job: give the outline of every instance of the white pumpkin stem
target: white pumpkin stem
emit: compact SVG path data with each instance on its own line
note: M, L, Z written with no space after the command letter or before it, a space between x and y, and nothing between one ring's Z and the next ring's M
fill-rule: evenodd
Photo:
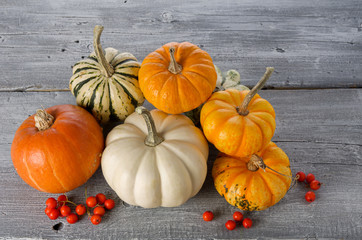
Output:
M100 43L100 37L104 27L100 25L96 25L94 29L94 43L93 41L94 48L98 61L102 67L106 76L109 77L110 77L113 75L114 71L113 67L111 65L106 59L104 53L104 52Z
M39 131L42 131L47 129L51 127L54 121L54 117L48 113L43 109L38 109L34 117L35 123L35 125Z
M248 115L249 112L247 108L249 104L252 99L256 94L264 85L270 77L274 70L274 68L272 67L268 67L267 66L266 71L263 76L259 81L248 93L244 99L241 106L236 108L239 114L244 116Z
M175 54L175 49L174 47L170 47L169 49L170 57L170 63L168 69L171 73L175 74L179 74L182 70L182 66L180 65L176 62L174 54Z
M154 147L163 142L164 140L165 139L157 134L159 133L157 133L154 121L150 113L145 107L141 106L138 106L135 111L137 112L137 113L142 115L146 123L148 131L148 134L144 141L146 146Z

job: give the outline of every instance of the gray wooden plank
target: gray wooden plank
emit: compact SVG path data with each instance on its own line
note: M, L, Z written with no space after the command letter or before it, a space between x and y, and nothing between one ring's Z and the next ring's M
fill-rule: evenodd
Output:
M362 89L340 89L336 90L265 90L260 93L273 104L277 115L277 129L273 140L290 156L292 172L302 171L314 173L323 184L322 188L316 192L317 200L309 205L304 199L304 195L307 190L303 185L299 184L289 192L281 202L265 211L244 214L254 220L253 228L246 230L239 226L233 231L226 231L224 224L232 215L236 208L228 204L215 190L210 172L217 151L212 148L208 163L209 170L204 186L196 196L180 207L171 208L144 209L123 204L107 185L100 169L96 173L85 185L91 194L102 192L116 200L116 208L107 213L100 225L94 226L84 217L76 225L69 225L63 218L52 222L44 214L44 202L48 197L57 195L41 193L27 186L17 175L13 167L10 156L11 143L16 129L27 116L31 114L40 106L48 107L53 105L75 103L73 96L68 92L43 92L39 93L29 92L0 92L0 130L0 172L2 180L0 184L0 238L63 239L220 239L260 239L273 238L296 239L359 239L362 234L362 202L362 180L360 176L362 161L362 129L361 125L362 113ZM84 201L84 185L68 193L69 197L76 202ZM203 222L202 213L207 210L215 211L215 219L211 222ZM60 221L64 226L57 232L51 228Z
M239 70L246 85L251 86L263 73L265 66L271 65L276 68L276 74L266 86L270 88L341 88L362 86L362 44L362 22L361 13L362 5L360 0L323 0L316 2L311 0L301 1L270 0L267 4L262 0L232 1L168 1L162 0L149 2L145 0L120 1L110 0L99 2L82 0L70 3L66 1L43 1L37 0L2 1L0 11L0 91L16 91L44 89L63 89L68 87L68 82L71 75L71 66L92 51L92 29L97 24L103 24L105 28L102 40L103 46L111 46L123 51L130 51L141 61L149 53L169 41L190 41L210 53L215 62L222 70L235 69Z

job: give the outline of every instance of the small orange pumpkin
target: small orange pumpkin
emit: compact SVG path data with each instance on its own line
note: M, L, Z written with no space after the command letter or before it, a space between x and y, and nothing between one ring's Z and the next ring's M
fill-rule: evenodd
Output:
M151 53L143 60L139 73L139 85L146 99L157 108L167 113L174 114L178 114L189 111L197 107L207 100L215 88L217 77L216 71L211 58L208 53L202 50L195 45L188 42L178 43L172 42L165 45Z
M289 159L287 155L275 143L271 142L262 151L249 157L240 158L228 156L224 154L219 155L214 163L212 171L212 176L214 180L214 184L220 195L224 196L227 202L243 210L254 211L263 210L279 202L285 195L291 184L291 173Z
M17 130L12 144L11 155L15 169L21 178L29 185L38 190L51 193L61 193L70 191L83 184L91 177L100 165L100 160L104 145L104 140L102 130L94 117L84 109L80 107L72 105L57 105L44 110L38 110L36 114L31 116L25 120Z
M250 91L247 90L241 91L234 89L228 89L224 91L215 92L201 108L200 122L207 140L214 144L217 149L222 152L232 156L245 157L262 150L270 141L274 133L276 125L275 120L275 113L271 104L266 100L262 98L256 93L264 84L274 69L270 68L256 86Z

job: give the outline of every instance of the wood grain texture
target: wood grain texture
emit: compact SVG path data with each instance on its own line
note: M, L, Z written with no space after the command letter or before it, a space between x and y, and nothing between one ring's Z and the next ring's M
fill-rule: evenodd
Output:
M83 0L77 1L27 0L11 1L0 1L0 91L17 91L55 89L66 89L71 75L71 66L92 52L92 32L95 24L105 25L102 41L104 47L109 46L132 53L141 61L149 53L170 41L189 41L198 45L212 56L215 64L225 71L229 69L238 69L246 85L251 86L260 78L266 66L274 66L277 71L267 84L267 88L345 88L362 86L362 5L360 0L346 0L342 2L337 0L303 1L271 0L266 3L260 0L232 1L195 1L187 0L183 1L109 0L100 2Z
M70 225L63 219L52 221L47 218L44 213L45 200L52 195L39 192L26 185L18 176L13 167L10 156L11 143L16 129L24 119L42 105L46 107L59 104L75 104L74 97L68 92L0 92L0 130L0 173L2 179L0 183L0 238L61 239L241 239L266 239L271 238L294 239L359 239L362 234L362 187L362 179L360 175L362 163L362 89L341 89L337 90L266 90L259 93L273 104L277 117L277 129L273 140L289 155L293 174L300 170L313 173L323 184L314 203L309 204L303 199L307 188L301 184L292 189L280 203L264 211L244 214L253 219L254 227L247 230L239 226L233 231L226 231L224 224L232 215L236 208L228 204L214 189L211 174L211 166L218 152L212 147L208 163L209 171L204 186L196 196L180 207L171 208L144 209L124 204L106 184L100 168L87 184L89 195L103 192L109 197L117 199L115 209L106 213L102 223L94 227L85 216L76 225ZM75 202L84 202L84 185L67 194ZM207 210L212 210L216 218L211 222L203 222L202 213ZM59 222L64 223L59 231L53 230L53 226ZM146 102L147 108L152 106Z

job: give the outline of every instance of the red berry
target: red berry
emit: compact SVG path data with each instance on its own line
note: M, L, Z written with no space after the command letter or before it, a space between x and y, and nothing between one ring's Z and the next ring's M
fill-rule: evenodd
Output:
M100 193L99 192L96 196L96 197L98 204L99 204L103 205L106 200L106 196L104 194Z
M46 204L47 208L49 208L53 209L57 207L57 201L53 198L49 198L46 200Z
M210 211L205 211L203 214L203 220L206 221L212 221L214 216L212 212Z
M71 210L69 206L63 205L65 206L60 207L60 212L61 216L65 217L69 215L71 212Z
M49 212L49 213L48 217L52 220L54 220L58 218L60 214L59 210L54 208Z
M300 182L304 182L306 178L306 177L305 173L300 171L300 172L297 173L296 176L299 176L298 181Z
M320 188L321 184L318 180L314 180L310 182L310 188L314 190L318 190Z
M110 210L114 208L115 204L114 200L111 199L107 199L104 203L105 208L109 210Z
M315 181L315 176L313 174L309 173L306 177L306 178L307 183L311 183L314 179Z
M65 204L67 200L67 197L65 195L61 195L59 196L57 202L58 200L59 205L61 205L61 206Z
M48 217L50 213L52 209L53 208L47 208L49 207L45 208L45 213Z
M105 213L105 209L103 207L99 206L97 207L93 210L93 214L96 215L98 215L103 216Z
M101 219L102 219L100 215L94 215L91 217L91 221L94 225L98 225L101 221Z
M234 211L233 218L235 221L242 221L243 219L243 214L241 212L237 211L235 213Z
M67 217L66 219L68 223L73 224L77 222L78 220L78 216L76 214L72 213L70 213Z
M229 230L234 230L236 226L236 225L235 221L231 220L229 220L225 223L225 227Z
M316 197L314 192L310 191L308 191L305 195L305 199L309 202L313 202L315 200L315 196Z
M95 207L97 203L97 201L96 197L92 196L91 196L86 199L86 203L88 207Z
M252 220L249 218L245 218L242 223L245 229L246 228L251 228L252 226Z
M86 208L83 204L79 204L79 206L78 204L75 210L77 214L81 216L82 215L86 213Z

